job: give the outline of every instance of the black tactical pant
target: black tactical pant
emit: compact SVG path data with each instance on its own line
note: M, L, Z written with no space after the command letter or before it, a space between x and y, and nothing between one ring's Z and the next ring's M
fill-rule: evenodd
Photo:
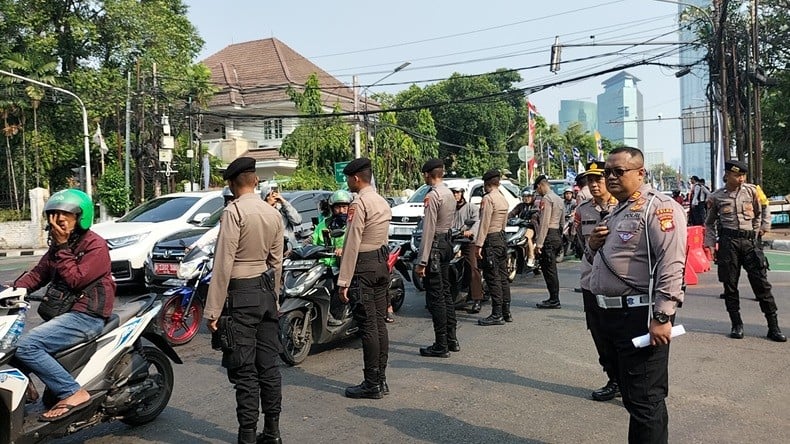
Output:
M550 300L559 302L559 282L556 262L556 258L562 246L561 234L559 229L549 228L540 253L539 261L547 288Z
M768 262L758 241L745 237L734 237L722 235L719 240L719 248L717 253L718 273L719 281L723 283L725 305L728 312L738 312L740 308L738 285L741 265L746 271L751 287L763 313L768 314L776 314L777 307L771 291L772 287L767 278Z
M604 340L602 335L603 309L598 306L596 296L588 290L582 288L583 302L587 327L591 335L599 357L599 362L609 379L613 381L618 381L618 376L616 352L611 342Z
M507 246L504 233L502 232L488 234L484 243L482 250L483 263L482 264L483 273L490 294L492 307L492 314L496 316L501 316L503 303L510 303L511 298L507 267Z
M372 385L378 385L381 381L386 379L385 373L388 359L388 334L385 321L387 310L387 296L389 281L389 273L387 265L387 258L388 252L386 246L374 251L359 253L353 277L351 281L348 293L349 301L358 302L355 311L355 317L362 331L364 374L365 381Z
M277 355L282 350L279 338L279 324L277 315L276 296L274 292L263 288L261 278L231 279L228 291L228 310L233 321L233 333L238 347L233 351L223 353L222 365L227 369L229 381L235 386L237 407L236 412L240 428L255 429L261 412L268 416L280 414L281 408L281 376L277 362Z
M635 349L631 339L647 333L648 306L621 309L601 309L601 339L614 349L617 363L617 372L624 405L630 415L628 441L633 444L658 443L668 443L668 416L665 400L668 393L668 372L669 344Z
M454 301L450 289L449 270L452 253L452 246L447 235L438 235L432 246L426 271L425 284L426 293L434 329L436 335L447 335L448 339L455 339L456 327L456 321Z

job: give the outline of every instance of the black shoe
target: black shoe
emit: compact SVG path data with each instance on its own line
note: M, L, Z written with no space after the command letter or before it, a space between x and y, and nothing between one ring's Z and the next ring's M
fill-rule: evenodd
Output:
M474 301L470 308L467 309L467 313L471 314L475 314L480 312L481 310L481 301Z
M380 385L382 395L389 395L390 391L388 385L386 381L382 381Z
M506 323L501 315L496 315L492 314L486 318L478 319L478 325L484 326L503 325Z
M279 429L279 415L275 416L266 416L264 420L264 429L262 433L258 434L256 441L256 444L281 444L282 442Z
M240 428L238 429L237 442L239 444L251 444L255 443L257 444L256 431L255 429Z
M730 337L731 338L738 339L742 339L744 338L743 325L733 325L731 330Z
M547 300L536 304L537 308L542 309L560 309L561 305L559 301L557 301Z
M356 399L364 398L371 399L381 399L383 395L380 384L373 385L368 383L367 381L363 381L361 384L346 388L345 393L345 397Z
M505 322L513 322L512 314L509 312L505 313L503 313L502 317Z
M778 342L786 342L787 340L786 336L779 330L769 330L767 336L767 338L773 341Z
M454 340L448 340L448 350L451 352L459 352L460 350L460 344L458 340Z
M419 350L421 356L428 357L435 357L448 358L449 354L448 350L445 346L444 348L436 344L426 347L421 347Z
M611 400L620 395L620 391L618 383L610 380L605 386L599 389L592 392L591 396L593 400L600 401L607 401Z
M578 287L575 287L573 291L577 293L582 293L582 289Z

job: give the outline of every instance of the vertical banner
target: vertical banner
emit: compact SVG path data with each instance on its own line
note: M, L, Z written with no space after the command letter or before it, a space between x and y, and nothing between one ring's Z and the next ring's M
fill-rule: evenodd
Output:
M596 146L596 152L597 160L600 161L604 161L604 155L602 146L602 142L600 133L596 130L595 132L594 130L594 135Z
M528 113L528 144L530 151L534 153L536 132L536 124L535 117L538 113L536 107L527 99ZM537 163L535 156L527 161L527 184L531 184L534 179L534 173Z
M722 122L722 115L720 109L716 109L716 120L717 128L716 147L715 170L711 172L711 179L712 181L709 188L714 191L723 185L724 159L724 146L723 141L725 136L722 130L723 127Z

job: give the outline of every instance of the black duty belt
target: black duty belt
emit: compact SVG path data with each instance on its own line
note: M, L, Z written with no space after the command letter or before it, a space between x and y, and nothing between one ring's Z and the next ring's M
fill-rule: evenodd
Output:
M261 288L261 277L254 277L252 278L235 278L230 280L228 286L228 290L234 290L248 288Z
M388 255L388 250L387 246L383 246L375 250L364 252L359 252L357 257L357 261L364 260L380 259L382 258L386 259Z
M754 240L756 236L756 232L749 230L737 230L722 228L720 234L720 235L724 237L737 238L741 238L745 239Z
M560 231L560 229L558 228L548 228L548 231Z

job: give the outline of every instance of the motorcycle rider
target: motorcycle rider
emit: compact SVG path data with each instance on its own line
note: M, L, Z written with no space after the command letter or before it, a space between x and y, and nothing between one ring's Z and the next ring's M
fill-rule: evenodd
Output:
M285 231L285 236L291 246L285 245L284 248L287 251L296 246L297 242L294 231L296 226L302 223L302 217L298 212L279 192L277 184L261 187L261 198L280 212L282 218Z
M456 201L456 208L452 228L459 230L466 228L461 234L468 239L473 239L474 235L477 231L479 223L479 210L475 208L467 202L464 195L466 191L464 187L460 186L455 186L450 188ZM469 294L467 299L471 299L473 305L466 311L471 314L480 313L483 296L482 291L482 279L480 271L477 265L477 261L476 252L471 242L465 243L461 246L463 257L470 270L469 279ZM474 224L469 228L464 224L469 220L473 220Z
M82 294L68 312L55 317L32 329L18 340L15 359L24 371L35 373L59 401L56 405L39 417L42 422L59 420L90 405L91 396L52 355L95 338L100 334L112 312L115 296L116 286L111 274L109 249L105 240L89 229L93 223L94 207L91 198L83 192L75 189L66 189L53 194L47 202L44 209L48 220L48 251L31 271L18 280L17 287L26 289L29 294L49 284L47 292L77 292ZM27 397L32 400L37 399L38 395L31 382Z
M348 211L349 206L352 200L352 196L348 191L342 190L337 190L329 197L329 203L331 211L331 215L319 223L313 231L312 240L313 245L326 246L328 238L335 250L335 257L321 259L321 262L330 267L336 267L338 263L338 258L342 255L343 247L345 240L345 234L340 237L332 237L328 234L333 230L346 230ZM331 302L327 324L331 326L338 326L342 325L344 319L349 315L350 311L348 305L340 302L336 294L333 294ZM342 307L342 313L338 316L334 316L333 309L337 310L338 307Z
M534 241L536 218L538 210L534 203L534 192L528 189L522 190L522 201L514 207L508 215L508 219L513 218L518 218L529 221L529 224L525 234L527 241L527 267L531 268L535 268L535 246Z

